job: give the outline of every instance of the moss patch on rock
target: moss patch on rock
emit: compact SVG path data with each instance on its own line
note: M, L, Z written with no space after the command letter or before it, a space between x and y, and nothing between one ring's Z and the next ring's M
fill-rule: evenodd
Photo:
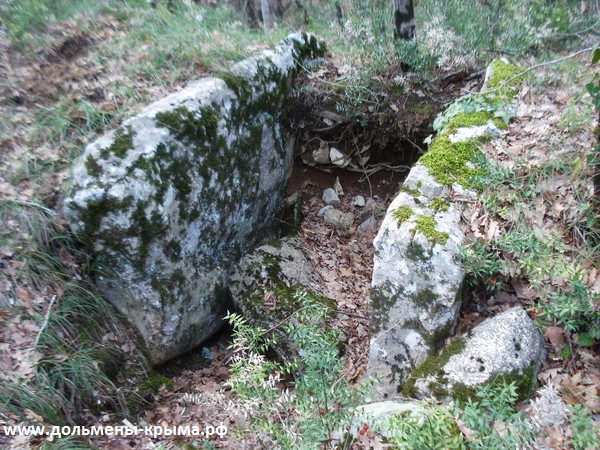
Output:
M444 134L449 135L455 133L459 128L464 127L480 126L485 125L491 120L499 129L506 129L507 125L503 120L494 116L493 113L486 111L476 111L469 113L459 113L450 120L444 130Z
M446 244L448 237L448 233L435 230L436 222L434 218L429 216L419 215L415 221L415 225L414 230L422 234L426 237L428 241L442 245Z
M523 70L519 67L513 64L505 62L501 59L497 59L491 63L491 73L486 86L484 93L486 97L496 102L510 102L517 93L523 80L523 76L519 75Z
M406 206L400 206L391 213L392 217L396 220L397 224L400 225L408 220L412 217L414 213L410 207Z
M447 211L449 208L449 203L440 197L435 197L437 198L432 199L430 205L429 204L430 209L434 211L435 212Z
M402 385L401 390L402 394L408 397L415 398L417 394L417 388L415 384L418 379L430 376L438 377L443 380L442 370L444 366L449 360L451 356L461 352L464 348L466 343L466 339L462 337L457 337L438 355L433 355L428 358L418 367L414 370L410 378ZM443 389L444 394L442 397L448 394L440 382L438 386L427 386L435 393Z
M455 182L467 188L473 187L473 178L482 174L482 170L472 167L468 164L474 162L481 153L475 140L471 140L460 142L451 142L448 136L443 135L437 137L432 143L428 151L421 158L419 162L426 167L436 181L445 186L450 186Z
M100 158L106 159L112 154L118 158L123 159L129 150L133 148L133 138L135 133L133 131L130 127L125 128L121 127L115 133L113 142L110 146L100 150Z

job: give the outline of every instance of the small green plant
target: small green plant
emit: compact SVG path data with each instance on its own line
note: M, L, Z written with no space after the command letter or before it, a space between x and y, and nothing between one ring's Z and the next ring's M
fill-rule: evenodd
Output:
M533 441L535 434L530 424L525 421L522 414L516 411L515 407L518 396L518 391L515 382L508 383L504 381L496 383L493 382L482 387L475 395L481 400L468 399L465 403L459 403L457 411L461 419L474 434L469 438L469 449L496 449L517 448Z
M339 354L336 331L323 325L329 312L327 307L305 293L297 293L294 298L298 305L294 323L284 325L285 331L300 356L293 360L282 363L268 360L263 354L273 343L272 337L263 330L249 326L244 318L232 312L226 317L234 328L234 340L232 346L234 353L230 369L231 375L227 384L237 395L239 400L251 409L251 424L254 431L259 430L268 436L277 447L286 449L305 448L315 448L326 443L334 432L350 425L352 408L361 402L366 392L367 384L354 386L344 379L344 364ZM293 390L282 389L281 384L289 376L295 377L291 383Z
M421 410L423 411L417 413L413 412L390 418L386 424L391 432L389 439L390 443L400 448L413 449L465 449L464 439L457 426L454 414L451 408L443 405Z
M471 285L484 284L489 284L489 280L494 280L502 271L502 261L500 257L500 251L496 248L492 242L481 240L476 240L467 246L461 248L459 255L460 260L462 263L466 273L470 275L468 279Z
M593 426L590 414L582 405L579 404L572 407L570 417L570 424L574 431L571 442L574 450L583 450L595 448L600 448L600 437L595 427Z
M591 293L589 293L586 285L582 283L580 279L574 278L570 280L569 289L558 288L549 294L547 299L536 306L537 316L541 319L543 323L551 323L553 320L557 324L563 326L565 330L570 332L579 333L577 344L583 346L591 346L594 340L600 340L600 311L594 307L594 299Z
M481 94L466 95L448 105L444 112L439 114L434 121L433 126L434 131L439 132L444 129L451 123L453 119L462 114L483 113L489 113L489 116L485 116L485 120L473 124L480 125L485 124L487 121L495 118L500 119L506 123L514 116L516 111L504 102L500 102L489 98ZM507 126L494 121L501 129ZM472 124L468 123L460 126L467 126Z

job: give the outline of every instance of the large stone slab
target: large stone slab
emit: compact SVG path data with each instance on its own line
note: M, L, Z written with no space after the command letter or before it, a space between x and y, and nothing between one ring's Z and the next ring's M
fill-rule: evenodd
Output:
M463 271L456 258L463 236L460 226L460 211L453 205L447 205L447 210L434 211L431 197L402 191L393 201L374 241L375 251L370 310L371 342L367 374L380 376L380 382L375 385L374 399L392 398L398 394L401 386L413 369L439 350L453 330L460 305L459 291L464 277ZM422 192L442 192L443 188L425 171L416 169L405 182L405 186L419 185ZM423 222L431 227L419 227Z
M264 236L292 165L292 147L277 122L290 82L302 60L324 54L324 45L311 35L291 35L277 47L234 65L229 73L196 81L179 91L150 105L116 129L88 145L73 171L73 187L64 202L64 215L73 230L91 243L100 273L97 281L101 292L136 326L144 340L153 364L159 364L198 345L220 327L225 310L228 270Z

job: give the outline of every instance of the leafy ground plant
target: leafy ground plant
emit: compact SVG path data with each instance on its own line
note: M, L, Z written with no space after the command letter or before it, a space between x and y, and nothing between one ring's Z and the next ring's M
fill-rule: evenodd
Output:
M232 346L234 354L230 368L231 375L227 384L250 411L252 430L264 433L276 446L287 449L302 448L314 448L329 443L334 433L352 425L352 409L363 400L369 384L353 385L344 379L344 364L339 352L336 331L324 326L329 309L313 297L304 293L298 293L293 296L299 307L295 315L296 325L283 325L287 334L300 356L296 359L283 363L268 360L264 354L273 343L269 333L249 326L245 319L233 312L226 317L234 328L234 340ZM286 377L294 377L286 383Z

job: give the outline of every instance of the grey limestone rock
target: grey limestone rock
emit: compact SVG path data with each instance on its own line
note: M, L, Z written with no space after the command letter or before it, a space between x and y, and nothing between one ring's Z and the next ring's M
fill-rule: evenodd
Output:
M466 387L471 389L481 386L502 376L510 376L511 380L516 380L525 397L535 378L540 361L544 353L544 340L534 323L523 309L516 307L486 320L473 329L469 336L460 338L464 340L464 346L454 354L447 357L440 356L447 361L437 373L421 374L415 382L416 396L421 398L433 396L434 391L437 397L444 395L451 396L456 386Z
M335 208L331 205L327 205L321 208L320 209L317 214L318 217L322 217L324 216L326 211Z
M363 196L357 195L359 196L354 197L353 201L353 205L360 208L364 207L366 204L366 202Z
M340 229L347 230L353 225L355 217L352 213L345 213L336 209L332 208L325 211L323 218L325 222L329 223L335 227Z
M374 241L375 252L370 307L371 333L371 343L367 373L380 376L381 382L375 386L374 400L388 399L398 395L404 384L414 370L439 351L454 329L461 302L460 292L465 274L457 257L463 238L460 222L460 204L443 200L450 187L442 185L424 164L418 162L411 170L400 192L390 206ZM479 127L459 128L459 132L452 134L451 141L472 140L482 135L498 135L498 129L489 123ZM472 197L477 194L453 182L451 189ZM444 136L445 130L441 130L439 135ZM473 162L466 161L467 166ZM449 165L448 170L454 169Z
M332 163L337 166L343 168L349 165L351 161L350 157L344 153L333 147L331 147L329 152L329 156Z
M447 211L434 212L422 201L405 192L401 192L390 206L374 242L375 250L370 309L371 331L371 343L367 373L380 375L382 381L375 386L374 400L389 399L397 395L402 384L408 377L413 369L439 350L454 328L461 301L458 295L464 276L462 268L455 259L464 236L459 226L460 212L454 205L450 205ZM446 237L445 243L432 241L432 237L415 230L415 221L425 217L432 218L435 231ZM411 217L401 224L394 212L403 208L411 212ZM426 184L433 181L424 178L421 186L426 190L436 190Z
M245 256L239 263L230 281L229 288L234 305L249 322L252 326L273 331L276 335L275 352L283 359L289 359L298 356L297 351L282 330L281 326L288 320L293 320L293 315L299 308L294 298L296 292L305 292L312 293L319 277L314 273L309 262L301 250L296 238L285 238L260 247L253 252Z
M323 193L322 197L323 201L326 205L336 205L340 203L340 199L338 195L333 188L327 188Z
M220 327L227 304L226 289L229 269L263 237L291 169L293 156L290 141L282 132L278 118L291 79L303 58L313 58L323 53L324 45L311 35L292 35L274 49L237 63L227 75L202 79L148 106L117 129L89 144L73 170L73 187L64 202L64 215L71 228L92 245L101 274L97 280L100 290L138 329L145 342L152 362L159 364L198 345Z

